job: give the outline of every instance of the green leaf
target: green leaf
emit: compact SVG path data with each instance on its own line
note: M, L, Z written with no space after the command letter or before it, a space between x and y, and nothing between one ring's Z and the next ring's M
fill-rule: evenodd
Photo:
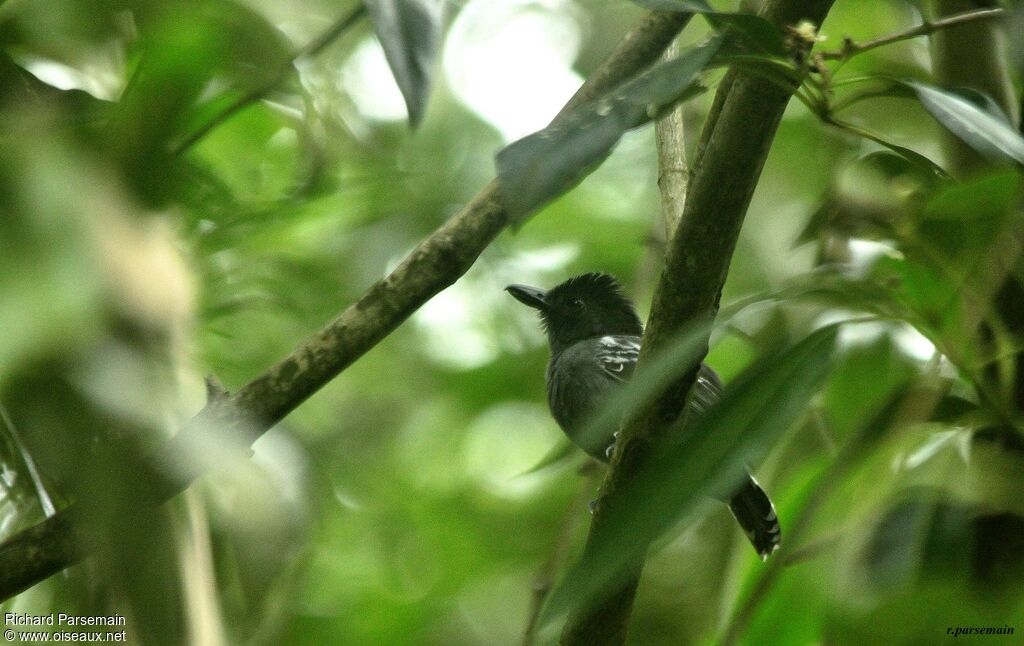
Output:
M1012 123L1011 119L997 102L989 95L971 87L954 87L949 90L974 104L982 110L1003 121L1012 127Z
M108 107L107 102L79 89L62 90L47 83L37 77L17 62L5 51L0 51L0 86L6 89L1 103L5 106L10 104L21 105L45 100L48 106L59 106L61 114L67 114L70 120L78 122L96 122L102 119Z
M938 334L942 327L942 318L955 316L959 311L958 303L955 299L959 286L953 276L930 263L908 260L894 265L900 269L900 292L908 306L926 323L933 334Z
M692 509L703 496L727 496L748 463L762 457L775 440L803 414L811 398L821 386L830 368L837 335L837 326L831 326L820 330L785 351L764 357L728 386L721 402L686 427L681 441L661 447L661 452L616 492L617 504L607 509L603 530L594 533L583 559L569 571L553 594L543 616L548 621L576 607L588 606L616 582L622 567L641 556L649 543Z
M739 39L730 39L730 43L735 49L737 45L752 46L738 49L750 49L782 58L788 59L784 35L772 22L753 14L724 12L704 12L704 17L713 28L721 32L732 32L737 35Z
M875 239L892 239L900 237L908 217L908 212L934 191L940 180L932 170L910 160L905 156L886 150L876 150L846 164L840 168L832 187L797 239L798 244L806 243L828 233Z
M792 279L786 287L775 294L780 300L791 300L824 304L841 309L867 313L882 318L908 319L912 314L901 300L901 295L893 288L898 287L905 259L888 256L881 256L873 261L866 276L861 276L859 271L854 275L845 271L840 267L823 267Z
M947 394L940 399L933 412L930 418L933 421L947 423L951 425L966 425L963 420L969 416L977 415L982 410L977 403L955 395Z
M951 179L949 175L942 167L923 155L903 146L893 143L870 131L848 122L832 118L830 122L837 127L875 142L898 154L921 169L927 171L937 179L945 181Z
M414 127L422 120L431 84L436 54L441 40L441 25L442 5L435 0L365 0L374 30L384 50L386 58L405 101L409 115L410 124Z
M721 43L721 38L714 38L706 44L683 53L679 58L660 64L617 89L610 95L581 106L555 124L510 144L497 154L496 161L503 202L512 217L520 220L577 184L607 157L625 132L658 117L662 112L682 100L696 95L700 90L695 81L697 76L711 60Z
M989 248L1006 227L1008 218L1013 213L1021 193L1021 177L1014 171L1003 172L978 178L967 183L953 185L938 193L926 204L917 223L917 241L927 244L930 249L937 250L942 258L948 261L958 260L964 263L971 264L976 261L980 250L986 256Z
M898 324L890 324L890 333L881 335L872 342L850 347L836 363L833 375L823 393L821 400L822 407L830 434L841 443L866 433L873 436L889 425L878 423L879 412L893 407L898 409L899 405L892 402L903 402L903 395L895 396L917 374L918 368L911 359L894 345L891 332L898 330ZM873 427L878 427L879 431L868 431Z
M554 445L536 464L517 475L524 476L536 473L556 465L562 465L567 463L578 457L580 453L576 446L571 442L564 438Z
M880 83L874 87L848 95L833 106L833 110L837 112L864 100L876 98L891 98L912 99L916 98L916 94L909 86L897 80L872 76L863 78L847 79L845 84L859 84L863 82Z
M880 144L899 155L919 168L928 171L934 178L945 181L951 180L951 176L939 165L927 157L909 148L881 139L875 139L876 143Z
M1004 170L997 173L977 178L967 183L952 185L935 195L926 206L923 214L926 219L969 222L986 219L1004 220L1014 209L1021 192L1021 178L1016 172Z
M733 31L745 45L753 45L750 49L782 57L787 57L784 35L773 23L757 15L748 13L719 11L715 9L703 0L633 0L634 3L653 10L695 13L702 14L712 27L719 32Z
M907 85L915 91L918 99L929 113L947 129L984 157L994 161L1004 161L1011 160L1024 165L1024 138L1003 118L979 106L974 102L955 92L945 90L917 81L904 81Z
M833 225L839 211L837 202L834 196L828 195L821 202L808 219L806 224L794 241L794 248L811 242L818 241L825 231L836 229Z

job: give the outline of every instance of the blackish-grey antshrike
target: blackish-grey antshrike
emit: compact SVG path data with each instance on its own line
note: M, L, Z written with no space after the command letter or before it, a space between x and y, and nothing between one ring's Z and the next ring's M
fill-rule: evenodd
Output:
M632 375L637 361L643 329L641 322L620 284L610 274L588 273L568 280L548 291L521 285L511 285L505 289L520 302L538 310L549 341L551 355L547 370L547 397L552 414L567 436L589 454L606 462L615 439L611 436L587 440L582 433L588 422L612 393ZM730 509L762 559L766 558L780 545L781 533L774 506L761 486L749 474L727 501ZM716 373L703 363L689 399L690 414L699 415L718 402L721 396L722 384Z

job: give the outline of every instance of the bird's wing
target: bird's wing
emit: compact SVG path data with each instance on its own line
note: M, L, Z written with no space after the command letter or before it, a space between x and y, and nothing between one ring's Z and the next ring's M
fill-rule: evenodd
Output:
M623 382L630 378L634 370L638 358L640 346L640 337L628 335L607 335L597 339L595 355L598 365L605 374L614 380Z
M717 374L705 364L701 364L695 384L691 391L689 405L693 414L701 415L720 400L723 392L723 385Z
M599 366L605 375L616 381L624 382L630 378L633 373L639 355L640 337L625 335L608 335L597 339L595 355ZM691 392L689 404L692 414L701 415L720 400L723 392L723 385L717 374L705 364L701 364L695 384Z

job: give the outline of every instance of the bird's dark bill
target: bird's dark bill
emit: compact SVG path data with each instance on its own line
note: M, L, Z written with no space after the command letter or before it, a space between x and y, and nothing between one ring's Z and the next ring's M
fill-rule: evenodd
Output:
M546 292L540 289L523 285L509 285L504 289L517 300L530 307L538 309L544 309Z

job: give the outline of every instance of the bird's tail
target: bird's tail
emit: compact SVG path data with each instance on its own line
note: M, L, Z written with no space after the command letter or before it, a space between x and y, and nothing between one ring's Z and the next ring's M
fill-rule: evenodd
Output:
M751 475L738 491L733 495L729 502L730 510L744 531L763 561L781 545L781 530L774 506L766 493Z

